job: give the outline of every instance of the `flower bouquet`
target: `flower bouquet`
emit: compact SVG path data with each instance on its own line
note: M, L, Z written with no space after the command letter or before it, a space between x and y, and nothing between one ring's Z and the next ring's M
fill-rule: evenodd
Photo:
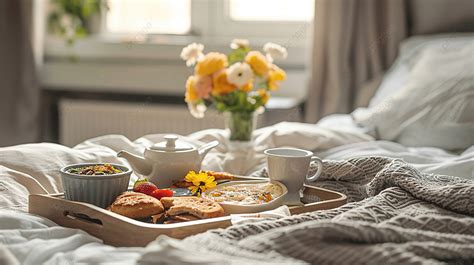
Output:
M214 106L219 112L224 113L227 128L230 132L230 141L250 141L252 133L256 126L256 117L258 113L262 113L270 97L270 92L278 89L279 83L286 78L286 73L273 62L277 59L284 59L288 56L286 49L278 44L270 43L265 44L263 48L265 55L258 51L251 50L248 40L236 39L231 42L231 52L227 55L217 52L203 53L204 48L203 44L193 43L182 49L181 58L186 61L187 67L194 67L194 74L187 79L186 86L185 100L192 115L197 118L203 118L207 107Z

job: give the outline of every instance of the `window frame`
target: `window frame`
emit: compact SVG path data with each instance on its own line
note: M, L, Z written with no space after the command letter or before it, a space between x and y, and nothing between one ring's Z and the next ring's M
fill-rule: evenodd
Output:
M114 41L121 37L126 37L129 39L133 39L138 36L142 36L146 39L162 36L180 36L184 38L192 38L203 39L203 43L207 39L226 39L225 42L229 42L229 38L245 38L253 42L273 41L278 42L284 46L298 46L303 45L309 40L309 34L303 34L311 27L312 21L241 21L233 20L230 15L230 0L193 0L191 3L191 26L190 31L186 34L166 34L139 32L135 33L113 33L107 32L106 20L105 15L102 16L99 36L103 39L110 41ZM278 30L274 29L278 26Z

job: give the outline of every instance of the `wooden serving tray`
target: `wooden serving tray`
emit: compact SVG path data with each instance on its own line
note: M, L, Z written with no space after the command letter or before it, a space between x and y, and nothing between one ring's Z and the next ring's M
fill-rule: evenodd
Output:
M143 222L128 218L96 206L87 203L65 200L63 194L38 194L29 196L29 212L35 214L45 217L62 226L73 228L81 229L96 237L100 238L107 244L115 246L144 246L156 239L157 236L164 235L179 239L206 231L210 229L225 228L232 225L230 216L220 217L180 223L168 224L154 224ZM319 210L323 210L335 208L345 204L348 198L343 194L329 190L312 186L306 185L303 192L305 196L318 196L321 201L306 204L302 206L289 207L292 215Z

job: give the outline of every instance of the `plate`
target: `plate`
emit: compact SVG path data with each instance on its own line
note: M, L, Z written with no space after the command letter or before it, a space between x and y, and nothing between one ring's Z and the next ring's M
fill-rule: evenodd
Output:
M259 212L271 210L283 205L283 201L284 197L288 192L286 186L280 182L271 180L250 180L248 181L235 181L219 184L218 187L206 191L201 195L204 197L212 200L212 197L208 195L211 192L220 187L227 186L237 185L242 184L251 184L272 183L278 185L282 188L282 194L276 198L273 199L269 202L256 205L248 205L238 204L226 202L218 202L224 209L225 213L228 214L256 213Z

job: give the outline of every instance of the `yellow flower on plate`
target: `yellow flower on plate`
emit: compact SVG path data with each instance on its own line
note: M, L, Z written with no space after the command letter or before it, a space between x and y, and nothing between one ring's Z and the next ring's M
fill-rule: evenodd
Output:
M212 93L215 95L220 95L229 93L235 90L236 86L228 82L226 70L221 70L213 75L213 88Z
M251 67L256 74L262 76L266 76L268 73L269 69L269 65L264 55L257 51L251 51L246 55L245 60Z
M248 92L252 90L253 88L253 80L250 80L249 82L240 88L240 90L244 92Z
M268 101L270 97L269 93L264 89L259 89L257 92L260 97L261 97L261 101L264 106Z
M197 101L199 98L199 97L195 89L195 85L196 79L195 81L195 76L191 76L187 79L186 84L185 102L190 103Z
M210 75L228 66L228 63L227 56L221 53L215 52L211 52L207 54L202 58L202 59L197 62L195 69L195 73L199 75Z
M269 72L268 81L268 88L272 91L277 89L279 85L279 82L285 80L286 78L286 74L284 70L273 64L272 64Z
M185 181L188 182L192 183L193 185L188 188L192 193L198 195L198 196L203 192L209 189L216 187L217 183L214 177L213 176L209 176L207 173L203 172L196 173L195 171L190 171L185 177Z

